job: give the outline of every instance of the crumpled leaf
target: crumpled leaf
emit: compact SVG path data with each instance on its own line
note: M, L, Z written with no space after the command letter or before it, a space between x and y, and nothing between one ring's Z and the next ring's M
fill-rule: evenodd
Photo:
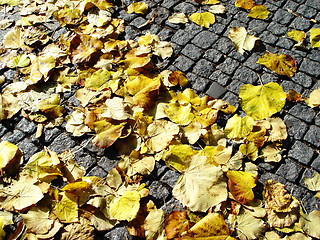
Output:
M10 68L25 67L29 65L30 63L30 59L27 54L21 54L23 55L19 55L12 58L10 60L7 64L8 67Z
M160 239L164 239L164 229L163 229L165 218L165 213L163 210L159 209L151 209L144 222L144 225L146 240Z
M180 125L188 125L194 118L195 117L193 113L192 112L192 108L191 104L189 104L185 106L181 105L177 102L174 102L167 105L167 108L165 108L165 112L171 121Z
M37 105L37 108L39 108L39 110L43 112L49 116L53 118L57 118L62 116L65 111L65 110L60 104L59 106L60 102L59 95L55 94L48 99L40 101Z
M173 212L169 214L166 218L165 225L165 230L167 239L173 239L176 237L182 236L181 235L182 233L190 229L190 223L187 217L187 212L183 211L173 211Z
M53 212L60 222L65 223L66 223L78 222L78 197L75 195L71 193L64 192L61 200L57 203L53 209Z
M74 223L70 224L63 228L63 230L61 234L61 240L94 240L94 228L90 223L90 221L84 218L80 218L80 222L78 223Z
M122 129L125 127L125 123L122 123L118 125L115 125L111 123L104 120L99 121L94 123L95 131L97 133L95 137L92 141L95 145L101 148L106 148L110 146L120 137L122 133Z
M228 171L227 173L229 189L232 195L239 203L244 204L248 203L254 199L254 194L252 190L256 185L257 176L253 174L247 172L239 171Z
M191 161L188 167L179 178L174 187L172 192L174 197L178 199L183 205L188 207L192 211L198 211L205 212L211 207L220 203L221 202L226 200L227 196L227 184L220 167L217 167L211 164L207 163L206 157L204 156L195 155ZM201 173L199 176L199 171Z
M111 118L117 120L125 120L129 118L131 118L131 116L129 113L129 109L130 109L127 103L121 98L117 97L114 97L110 99L107 99L105 103L106 109L104 109L101 115L102 117Z
M259 120L269 117L275 113L279 112L283 108L285 104L286 98L286 94L283 89L278 83L271 82L261 86L254 86L250 84L243 85L240 89L239 93L240 103L242 108L246 113L246 114L250 116L254 119Z
M75 111L71 113L73 114L66 116L65 121L66 119L66 131L73 133L73 136L81 136L86 133L89 132L91 132L91 130L88 126L84 124L85 117L84 113L78 110Z
M98 12L96 8L91 8L88 13L87 15L87 19L89 23L93 24L94 26L101 27L105 25L112 20L110 11L100 10Z
M271 127L271 129L268 129L267 135L266 137L266 141L270 141L272 142L285 140L287 137L288 136L285 123L284 122L281 118L267 118L266 120L270 123Z
M85 176L86 171L84 167L77 164L75 162L73 159L74 157L74 153L70 150L68 150L63 152L58 155L59 158L63 164L63 168L62 166L61 171L62 172L64 177L66 178L68 182L74 182L77 180Z
M207 133L207 130L203 128L201 124L198 122L192 122L183 129L184 134L187 138L189 143L192 144L196 143L197 142L199 138Z
M3 94L0 94L0 120L4 119L8 119L12 117L18 112L19 112L21 108L19 104L18 103L18 99L9 91L4 90Z
M4 171L8 174L16 173L19 169L20 165L23 161L23 156L21 150L15 145L7 141L1 141L0 146L0 171Z
M182 12L180 13L175 13L171 16L169 16L168 21L168 22L176 24L181 23L187 23L188 21L188 19L186 15L184 15L186 14Z
M291 102L298 102L303 100L302 95L299 93L291 89L290 89L288 94L287 92L287 100Z
M311 47L318 47L319 49L320 45L320 28L311 28L310 31L310 37Z
M169 121L161 119L160 120L156 120L148 126L147 130L147 134L148 138L146 142L147 147L152 151L157 152L159 152L163 150L168 147L168 146L177 134L179 133L180 129L178 125Z
M309 97L310 98L305 99L305 101L307 104L309 106L313 108L316 107L320 107L320 88L317 89L312 91Z
M256 37L247 33L246 29L243 27L232 27L230 30L228 35L231 40L233 43L236 49L240 54L244 54L245 50L247 51L251 51L254 48L255 44L256 41L260 39Z
M65 4L64 8L57 11L53 13L54 18L58 20L63 27L67 25L75 25L79 23L82 19L82 13L79 9L75 8L70 8L66 5Z
M255 6L251 8L249 13L248 16L249 17L255 18L258 19L267 19L270 13L267 9L268 8L262 5L255 5Z
M238 236L240 240L248 240L255 239L262 235L265 231L267 227L262 219L258 218L255 217L250 214L248 210L244 210L236 217L237 225L237 230Z
M212 13L208 12L204 12L202 13L193 13L189 18L189 19L197 24L197 25L202 26L207 28L211 27L209 26L215 22L215 17Z
M235 5L236 7L243 8L247 10L249 10L255 6L255 1L253 0L236 0Z
M296 30L292 30L287 33L288 37L292 39L297 42L297 43L293 46L297 48L298 47L304 47L304 41L307 36L305 32L303 31Z
M278 145L274 144L271 144L266 146L262 149L261 150L261 157L263 157L265 162L280 162L282 158L282 157L279 153L281 149Z
M127 191L119 198L114 201L110 204L110 212L113 217L118 220L125 220L130 221L135 218L139 210L140 206L140 195L138 191Z
M282 54L280 55L267 52L262 56L261 56L257 62L258 63L264 65L271 70L281 75L285 75L289 77L293 77L297 70L297 62L290 56L286 54Z
M320 238L320 229L318 225L318 224L320 220L320 211L316 210L313 210L311 213L307 214L302 213L299 219L299 223L304 232L310 236L316 238Z
M299 204L296 200L292 203L292 207L290 211L288 212L277 212L272 209L267 207L266 209L267 213L267 219L270 226L273 227L284 228L292 226L298 219L299 209Z
M0 5L7 4L9 6L14 6L19 5L21 0L1 0L0 3Z
M148 9L148 5L144 2L136 2L132 3L128 6L127 11L130 15L132 13L143 14L143 15L147 13Z
M242 118L236 114L233 117L228 120L224 131L227 137L233 139L241 139L247 136L252 131L254 122L253 118L249 117L251 116L246 116Z

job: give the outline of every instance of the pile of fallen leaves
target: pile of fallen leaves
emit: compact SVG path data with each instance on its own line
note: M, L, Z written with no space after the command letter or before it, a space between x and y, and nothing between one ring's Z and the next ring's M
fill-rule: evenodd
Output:
M266 182L263 189L256 189L258 174L257 166L253 162L260 157L267 162L280 162L281 142L287 138L286 126L281 118L271 116L281 111L287 101L302 101L302 96L295 92L285 93L279 84L272 82L261 86L243 85L239 93L241 107L246 114L242 117L234 113L236 108L224 101L206 96L200 97L188 87L188 81L182 72L165 70L161 72L155 67L153 60L171 57L172 49L169 43L161 41L158 36L148 33L137 40L118 40L118 36L124 29L124 20L112 18L112 1L103 0L69 1L34 1L2 0L0 4L15 5L19 4L22 17L4 37L0 61L0 67L17 69L24 77L24 81L16 81L5 86L1 95L0 119L9 119L20 111L26 118L37 123L36 137L41 137L43 128L57 127L66 121L65 129L76 137L93 134L93 143L100 148L107 148L113 145L118 149L120 161L104 180L98 177L86 177L84 168L76 164L71 149L59 154L47 149L32 156L23 163L23 154L17 146L6 141L0 142L0 168L1 172L0 193L0 240L6 237L5 227L13 223L13 214L20 214L22 220L14 233L8 233L11 239L53 239L94 239L94 231L108 231L121 222L126 222L130 234L148 239L256 239L281 239L273 229L286 233L285 239L303 239L320 238L320 231L316 225L320 218L320 211L314 211L305 215L299 202L285 190L285 186L272 180ZM148 195L149 191L141 181L144 177L152 172L156 161L163 161L171 168L181 173L172 193L187 209L169 213L157 208ZM293 76L297 69L295 61L287 55L275 55L268 53L258 61L279 74ZM241 54L252 49L257 38L247 34L244 27L230 30L230 37ZM49 37L40 24L49 20L53 17L69 30L55 41ZM74 85L79 86L74 95L80 104L72 106L70 114L60 103L60 93L71 91ZM126 11L145 14L149 7L141 2L130 5ZM306 184L313 191L320 191L319 182L320 176L316 175L311 179L307 179ZM311 108L319 105L319 89L314 91L306 101ZM215 121L222 114L234 114L227 122L225 128L219 128ZM64 181L63 187L56 187L54 180ZM210 0L203 3L215 4L219 2ZM201 146L201 150L195 150L194 145ZM219 6L214 12L223 12Z

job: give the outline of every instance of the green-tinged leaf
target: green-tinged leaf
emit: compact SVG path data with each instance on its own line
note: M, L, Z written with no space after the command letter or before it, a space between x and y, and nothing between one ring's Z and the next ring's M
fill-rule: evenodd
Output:
M271 82L267 84L260 86L254 86L250 84L243 85L240 89L239 93L240 103L243 110L250 116L254 119L260 120L269 117L274 114L280 111L284 107L286 100L286 94L283 89L280 85L276 83Z
M19 55L12 58L10 60L7 64L8 67L10 68L25 67L29 65L30 63L30 59L27 54L21 54L23 55Z
M310 31L310 37L311 47L316 47L320 48L320 28L311 28Z
M302 213L299 219L299 223L304 232L310 236L316 238L320 238L320 230L319 226L320 218L320 211L316 210L313 210L312 212L308 214L304 214Z
M314 174L312 178L306 178L305 176L304 181L304 182L307 188L311 190L312 191L320 191L320 174L318 172L314 172Z
M253 118L249 117L251 116L246 116L242 118L236 114L233 117L228 120L224 131L227 137L233 139L241 139L247 136L252 131L254 122Z

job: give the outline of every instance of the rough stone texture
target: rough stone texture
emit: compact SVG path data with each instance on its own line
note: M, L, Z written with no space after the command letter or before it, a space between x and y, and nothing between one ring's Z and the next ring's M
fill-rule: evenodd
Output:
M303 164L308 165L310 162L314 154L314 150L310 147L305 144L305 143L298 141L296 141L292 147L288 154L288 156L294 159Z
M308 142L317 147L320 147L320 127L318 127L314 125L312 125L309 129L307 133L305 135L304 140Z

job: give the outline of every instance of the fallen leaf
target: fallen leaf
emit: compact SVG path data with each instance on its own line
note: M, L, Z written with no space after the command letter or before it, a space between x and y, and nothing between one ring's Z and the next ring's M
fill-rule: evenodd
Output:
M224 14L228 11L227 10L223 5L213 5L215 6L211 6L209 10L209 12L213 13L214 14Z
M208 28L211 27L209 26L215 22L215 17L212 13L208 12L204 12L202 13L194 13L188 18L192 21L198 25L201 26Z
M311 47L318 47L319 49L320 45L320 28L311 28L310 31L310 37Z
M86 133L89 132L91 132L91 129L87 126L84 124L85 118L85 117L84 113L78 110L75 111L71 113L73 114L66 116L65 121L66 119L66 131L73 133L73 136L81 136Z
M297 70L297 62L290 56L286 54L283 54L279 55L267 52L262 56L261 56L257 62L258 63L264 65L271 70L281 75L285 75L289 77L293 77Z
M251 116L246 116L242 118L236 114L233 117L228 120L226 125L224 131L227 137L233 139L237 139L237 140L241 139L245 137L252 131L254 122L253 118L249 117Z
M171 16L169 16L168 21L168 22L176 24L181 23L186 23L188 22L188 18L187 17L184 13L180 12L182 13L175 13Z
M92 141L95 145L101 148L106 148L110 146L120 137L122 133L122 129L125 127L125 123L122 123L118 125L115 125L111 123L104 120L102 120L94 123L96 135Z
M70 223L77 222L79 221L78 206L78 197L75 195L70 193L64 192L61 200L54 206L53 211L54 215L58 218L60 222L65 223Z
M137 214L140 207L140 196L139 192L135 191L127 191L119 198L118 198L110 204L110 212L113 217L118 220L125 220L130 221L135 218Z
M283 108L285 104L286 98L286 94L283 89L278 83L270 82L265 85L259 86L255 86L248 84L241 86L239 93L240 103L243 110L250 116L254 119L259 120L269 117L275 113L279 112Z
M4 171L5 172L9 175L19 172L19 168L23 161L23 155L20 149L15 145L7 141L1 141L0 146L0 171Z
M244 54L245 50L247 51L251 51L254 48L255 44L256 41L260 39L256 37L247 33L246 29L243 27L232 27L230 30L228 35L231 40L233 43L236 49L240 54Z
M80 218L80 222L78 223L73 223L66 226L62 230L60 239L63 240L94 240L94 227L90 224L89 220L88 220L84 218Z
M132 13L143 14L143 15L147 13L148 9L148 5L144 2L136 2L132 3L128 6L127 11L130 15Z
M303 100L302 95L299 93L291 89L290 89L288 94L287 95L287 100L293 102L298 102Z
M312 178L308 178L304 177L304 182L307 188L312 191L320 191L320 174L318 172L314 172L314 174Z
M316 238L320 238L320 230L318 226L318 224L320 220L320 211L316 210L313 210L311 213L307 214L302 213L299 219L299 223L304 232L310 236Z
M279 153L281 149L278 145L274 144L271 144L266 146L262 149L261 150L261 157L265 159L263 160L266 162L280 162L282 158L282 157Z
M249 142L247 143L241 144L239 147L239 151L248 157L250 160L255 161L257 159L258 155L258 149L254 142Z
M174 211L171 213L166 217L165 226L166 236L168 240L173 239L177 237L180 237L182 233L190 229L190 222L187 217L187 212L183 211Z
M243 8L247 10L249 10L255 6L256 5L254 0L236 0L235 5L236 7Z
M307 36L305 32L297 30L292 30L287 33L288 37L292 39L297 42L294 46L294 47L298 48L300 47L304 47L305 49L304 42L304 41Z
M24 67L28 66L30 63L30 59L27 54L21 54L23 55L19 55L12 58L10 60L7 64L7 67L11 68Z
M316 107L320 107L320 88L317 89L312 91L309 97L310 98L306 98L305 101L307 104L309 106L313 108Z
M270 12L267 10L268 8L262 5L255 5L255 6L251 8L249 13L248 16L249 17L255 18L258 19L267 19L269 16Z

